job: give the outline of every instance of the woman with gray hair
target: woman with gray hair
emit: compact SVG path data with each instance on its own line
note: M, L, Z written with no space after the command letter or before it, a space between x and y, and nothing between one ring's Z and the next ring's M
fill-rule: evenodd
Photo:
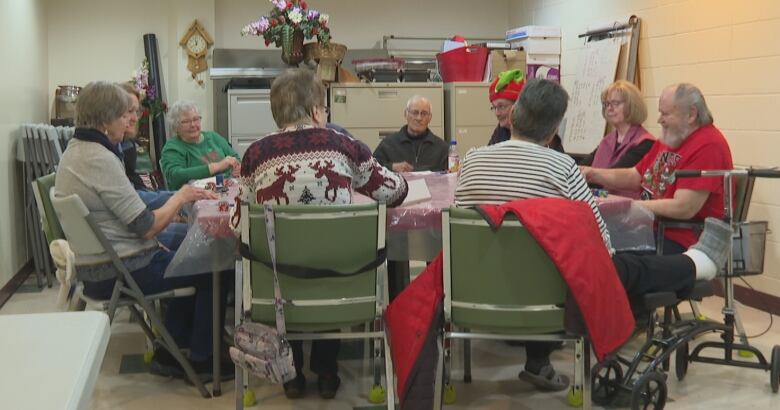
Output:
M404 178L380 165L366 145L343 134L326 128L327 110L325 103L325 89L321 81L309 69L292 69L274 79L270 93L272 115L280 130L256 141L248 147L241 165L241 189L243 200L251 204L260 203L314 205L341 205L351 203L355 191L391 206L400 205L406 196L408 188ZM318 391L322 398L330 399L334 397L340 384L337 361L339 340L314 340L311 351L311 370L318 375ZM303 372L303 353L301 341L291 341L297 377L283 385L287 398L300 398L305 394L306 382ZM240 227L240 215L236 214L231 220L235 228Z
M178 101L169 108L168 117L168 123L173 137L167 141L162 151L161 160L161 167L169 189L173 190L177 189L191 180L205 178L219 174L226 176L238 175L240 170L240 163L237 152L230 146L225 138L213 131L201 131L201 117L197 105L190 101Z
M163 274L174 255L175 245L158 236L173 220L185 203L217 197L212 192L186 186L175 193L159 208L152 210L146 206L126 176L117 146L123 139L134 108L130 95L118 85L106 82L92 82L81 91L76 107L76 130L60 161L55 180L56 195L78 195L143 292L152 294L193 285L196 289L195 297L179 298L169 303L165 318L166 326L180 347L189 347L193 366L200 375L211 373L212 281L210 274L171 278L166 278ZM75 261L79 278L84 282L84 293L88 296L106 300L111 296L117 274L108 254L77 254ZM150 369L155 374L183 377L183 372L178 362L165 349L157 349Z

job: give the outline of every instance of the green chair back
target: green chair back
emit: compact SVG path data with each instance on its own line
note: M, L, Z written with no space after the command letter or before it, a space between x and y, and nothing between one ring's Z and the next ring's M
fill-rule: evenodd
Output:
M52 173L36 179L33 183L33 189L36 199L43 229L48 244L57 239L65 239L62 227L52 205L51 197L51 193L54 187L56 173Z
M564 306L567 294L567 287L556 267L542 248L513 215L507 217L500 229L494 232L475 210L469 209L450 208L444 212L444 240L445 310L449 310L450 320L453 325L475 331L516 334L537 334L563 331Z
M378 249L384 242L384 231L379 226L379 220L384 227L384 207L376 204L335 206L274 206L277 263L290 265L330 269L341 272L351 272L365 266L377 257ZM284 309L287 329L295 331L314 331L331 330L373 320L379 314L377 304L377 268L351 276L309 279L289 276L279 271L280 286L283 298L289 302ZM269 323L275 322L273 304L273 271L257 261L249 263L251 274L252 306L251 316L254 320ZM248 236L250 247L255 255L270 262L265 225L265 218L262 205L251 205L248 209ZM350 298L358 298L359 303L343 303Z

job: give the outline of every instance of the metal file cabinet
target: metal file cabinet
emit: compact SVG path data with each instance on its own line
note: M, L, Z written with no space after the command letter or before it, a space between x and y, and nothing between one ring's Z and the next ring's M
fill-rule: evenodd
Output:
M367 144L373 152L383 138L397 132L406 123L404 112L408 99L415 95L420 95L430 100L432 108L432 118L429 128L432 132L442 138L447 139L444 132L444 118L443 89L441 83L346 83L342 84L330 84L330 121L344 127L356 138Z
M278 130L270 110L270 89L229 89L228 94L228 138L238 154L242 156L251 143L271 132Z
M469 149L487 144L497 124L496 116L490 110L490 102L488 96L489 83L479 82L454 82L444 84L445 110L445 134L450 138L456 139L460 157L463 158Z

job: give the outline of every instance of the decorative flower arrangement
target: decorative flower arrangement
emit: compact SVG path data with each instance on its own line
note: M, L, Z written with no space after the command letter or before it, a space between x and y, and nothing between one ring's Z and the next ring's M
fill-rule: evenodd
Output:
M141 126L149 121L149 119L153 119L167 112L167 106L161 98L157 98L156 91L154 85L149 82L149 64L147 59L144 59L140 69L134 72L133 77L133 83L135 88L141 96L140 101L142 112L139 118L139 122Z
M268 16L263 16L258 20L250 23L241 30L242 35L264 36L266 47L273 43L278 47L282 46L286 38L290 38L296 30L302 32L304 39L310 39L314 37L323 45L327 45L330 40L330 29L328 25L329 16L309 8L305 0L269 0L274 6Z

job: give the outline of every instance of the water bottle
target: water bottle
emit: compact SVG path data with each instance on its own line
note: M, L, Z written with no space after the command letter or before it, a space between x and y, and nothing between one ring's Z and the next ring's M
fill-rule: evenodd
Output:
M457 141L453 139L450 142L448 157L448 171L451 173L458 173L460 165L459 155L457 149Z

